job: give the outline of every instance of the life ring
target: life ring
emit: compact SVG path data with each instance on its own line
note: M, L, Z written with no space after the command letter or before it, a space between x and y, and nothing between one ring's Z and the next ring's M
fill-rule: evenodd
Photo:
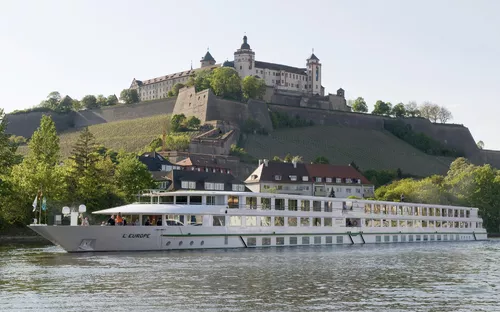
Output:
M352 222L353 226L357 226L357 221L354 221Z

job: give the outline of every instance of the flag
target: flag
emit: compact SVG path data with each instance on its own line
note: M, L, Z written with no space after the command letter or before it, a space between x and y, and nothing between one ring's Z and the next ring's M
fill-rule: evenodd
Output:
M37 207L38 193L35 197L33 204L32 203L33 209L33 211L34 213Z
M43 197L42 204L42 210L45 211L46 209L46 197Z

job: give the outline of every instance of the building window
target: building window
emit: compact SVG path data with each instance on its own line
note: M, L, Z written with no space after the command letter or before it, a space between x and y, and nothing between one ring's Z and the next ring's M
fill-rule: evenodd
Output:
M352 179L348 178L346 178L346 183L352 183Z
M332 178L326 178L326 182L329 183L333 182L332 181Z
M215 183L215 190L222 191L224 190L224 183Z
M214 190L215 188L215 187L214 183L209 182L205 182L204 184L205 188L205 190Z
M322 178L320 177L316 177L315 180L315 182L322 182Z
M346 188L346 193L350 194L351 193L351 189L350 188Z
M361 190L358 188L356 188L356 193L361 193Z
M342 179L340 178L336 178L336 183L342 183Z
M302 179L302 181L308 181L308 176L303 176Z
M238 192L243 192L245 190L245 186L241 184L233 184L232 186L232 190Z
M182 181L181 184L181 188L186 189L195 189L196 187L196 182L190 181Z
M275 180L280 181L281 179L281 175L275 175L274 179L275 177Z
M295 175L291 175L289 176L291 181L297 181L297 176Z

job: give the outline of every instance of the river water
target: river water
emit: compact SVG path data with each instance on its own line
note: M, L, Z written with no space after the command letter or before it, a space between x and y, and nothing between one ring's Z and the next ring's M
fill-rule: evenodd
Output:
M339 246L164 252L69 254L54 246L31 248L0 248L0 311L257 311L496 311L500 311L500 240L491 240L487 242L390 244L357 246Z

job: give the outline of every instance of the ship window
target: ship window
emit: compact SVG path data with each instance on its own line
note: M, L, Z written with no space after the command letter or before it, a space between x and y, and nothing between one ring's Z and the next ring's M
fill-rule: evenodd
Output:
M191 205L201 205L202 203L202 197L200 196L190 196L189 201Z
M247 238L247 246L256 246L256 238L254 237L251 237Z
M332 244L333 241L332 236L326 236L326 244Z
M247 216L246 219L246 226L257 226L257 223L256 219L257 220L255 216Z
M284 226L284 217L277 217L279 216L275 217L275 220L274 225L277 226Z
M309 237L302 237L302 244L304 245L308 245L310 244L310 240Z
M401 242L406 242L406 235L401 235Z
M448 240L448 238L447 234L444 234L443 236L443 240L446 240L444 241Z
M271 226L271 217L267 216L262 216L261 218L260 216L261 226Z
M277 237L276 240L276 245L284 245L284 237Z
M289 244L292 245L296 245L297 243L297 237L290 237L289 240Z
M301 211L310 211L310 201L308 200L301 200Z
M320 236L316 236L315 238L314 236L314 244L321 244L321 237Z
M270 198L261 198L261 209L264 210L270 210L270 205L271 201Z
M324 226L332 226L332 218L324 218Z
M376 242L381 242L381 236L376 236ZM337 239L338 241L338 236Z
M300 221L302 227L310 226L310 218L306 217L302 217L301 216Z
M267 237L263 237L262 240L262 246L267 246L271 245L271 238Z
M297 217L288 217L288 226L297 226Z
M337 236L336 239L337 244L343 244L343 236ZM377 236L378 240L376 241L380 241L380 236Z
M213 216L213 226L225 226L225 216Z
M438 234L437 237L437 241L441 241L441 237L442 238L440 234Z
M297 211L297 200L295 200L289 199L288 202L288 210L291 211Z
M321 212L321 202L319 201L313 201L313 211L317 212Z
M409 239L407 239L411 242L415 241L414 240L414 239L413 235L409 235Z
M230 224L228 225L233 226L240 226L242 225L242 221L241 216L231 216L230 219Z
M393 235L393 242L398 242L398 236L397 235Z
M239 197L237 196L228 196L228 207L231 208L239 208Z
M228 236L225 236L224 240L224 244L227 245L228 245Z
M317 227L321 226L321 218L312 218L313 222L313 226Z
M384 235L384 242L390 242L390 236L386 235L385 237Z
M275 201L275 210L284 210L285 208L285 201L284 199L276 198Z
M215 196L208 196L207 195L206 200L207 205L215 205Z
M428 235L423 235L423 241L428 241Z

